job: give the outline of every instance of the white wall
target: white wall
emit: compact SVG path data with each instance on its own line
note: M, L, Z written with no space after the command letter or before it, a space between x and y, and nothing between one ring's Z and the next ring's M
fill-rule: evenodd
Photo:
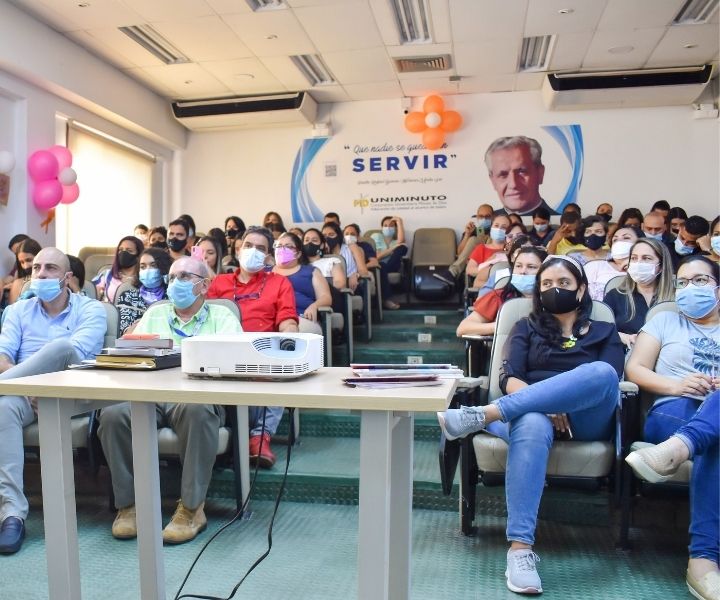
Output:
M402 213L410 230L423 226L451 226L459 230L481 201L500 206L488 179L482 156L490 142L498 136L521 134L541 139L548 174L541 190L546 200L556 204L567 186L570 168L556 143L540 127L545 125L580 124L584 138L585 164L579 202L586 214L605 201L613 203L616 218L624 208L635 206L645 211L658 199L667 199L671 205L683 205L689 214L700 213L712 219L720 211L718 179L718 120L693 120L691 107L674 107L567 112L547 112L537 92L454 96L446 99L446 109L458 110L465 120L462 129L447 136L447 149L437 152L449 155L448 168L369 174L352 172L352 158L407 154L383 151L354 154L355 146L418 144L421 136L405 131L399 101L350 102L335 105L331 112L333 136L317 155L307 186L321 211L337 210L344 222L356 221L364 228L376 227L381 216L403 210L403 204L385 204L378 210L353 206L360 196L437 193L447 196L443 206L426 209L405 209ZM267 210L277 210L290 223L290 181L293 162L303 139L310 136L310 127L212 133L191 133L183 158L179 212L192 213L202 231L221 224L227 215L238 214L249 224L258 223ZM322 170L325 164L337 165L337 178L325 178ZM403 182L420 174L434 178L429 183ZM420 150L409 154L433 154ZM421 110L419 99L413 110Z

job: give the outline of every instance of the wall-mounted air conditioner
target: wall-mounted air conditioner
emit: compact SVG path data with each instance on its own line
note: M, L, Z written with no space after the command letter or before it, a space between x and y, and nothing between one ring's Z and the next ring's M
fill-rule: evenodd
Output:
M271 95L238 97L172 102L172 108L175 118L188 129L195 131L207 131L243 128L258 128L270 126L287 126L312 124L315 120L317 112L317 104L311 96L304 92Z
M638 71L626 71L583 73L566 73L548 74L543 82L542 93L544 102L547 108L553 110L564 110L681 105L690 105L696 100L710 80L713 70L711 65L695 67L685 67L673 69L657 69Z

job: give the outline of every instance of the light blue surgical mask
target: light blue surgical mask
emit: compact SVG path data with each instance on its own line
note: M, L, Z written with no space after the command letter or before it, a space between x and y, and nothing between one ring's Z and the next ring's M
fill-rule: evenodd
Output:
M547 231L548 229L548 225L549 224L546 223L542 224L534 224L534 229L539 233L543 233Z
M711 247L713 251L716 255L720 256L720 235L716 235L711 238Z
M51 278L49 279L31 279L30 287L30 291L42 301L46 302L50 302L56 299L60 294L62 290L59 279Z
M382 233L384 237L389 238L393 238L395 234L395 227L382 227Z
M481 230L486 231L490 229L493 220L485 218L481 218L483 219L477 219L477 228Z
M240 253L239 260L241 266L246 272L255 273L261 271L265 264L266 254L255 248L243 248Z
M185 309L192 305L199 295L195 294L193 290L196 282L190 281L183 281L176 279L169 284L167 291L168 298L176 308Z
M645 237L650 239L654 239L658 241L662 241L663 235L662 233L656 234L652 234L645 232L644 233Z
M699 286L689 283L685 288L677 289L675 295L675 300L679 310L689 318L698 319L702 318L709 314L718 304L718 300L715 292L717 288L711 285Z
M692 254L695 249L694 247L686 246L682 241L679 236L675 239L674 246L676 253L683 256Z
M163 281L163 276L158 268L147 268L149 269L139 270L139 279L143 286L147 288L152 289L159 287Z
M517 274L513 273L511 277L511 282L512 286L524 295L529 295L533 291L536 279L536 275L532 274Z
M497 243L504 242L506 238L506 233L504 229L493 227L490 230L490 237L493 241Z

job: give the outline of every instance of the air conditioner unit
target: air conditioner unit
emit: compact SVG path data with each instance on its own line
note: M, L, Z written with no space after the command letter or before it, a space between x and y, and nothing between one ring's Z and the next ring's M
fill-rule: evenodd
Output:
M212 131L243 128L258 128L270 126L287 126L312 124L315 120L317 112L317 104L311 96L304 92L271 95L238 97L172 102L172 108L175 118L188 129L195 131Z
M552 110L562 110L687 105L694 102L711 79L713 69L711 65L670 69L584 73L565 73L549 74L545 77L542 88L543 99L546 107Z

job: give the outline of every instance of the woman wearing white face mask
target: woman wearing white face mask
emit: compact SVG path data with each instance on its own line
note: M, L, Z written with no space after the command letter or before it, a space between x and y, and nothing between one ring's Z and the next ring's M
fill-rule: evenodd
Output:
M682 260L677 270L675 299L680 313L662 311L647 323L640 332L625 369L627 379L637 384L642 390L655 395L656 399L645 420L644 440L660 446L632 453L627 460L641 477L654 482L666 480L688 457L693 460L692 479L690 485L690 538L687 583L694 597L704 599L716 598L720 583L719 552L720 508L720 454L718 450L717 413L708 415L701 439L687 429L690 422L702 422L704 411L712 406L711 396L715 395L715 410L720 381L720 267L702 255L694 255Z
M672 261L665 245L655 239L641 238L631 248L627 273L625 278L616 288L609 291L603 301L613 309L620 338L629 350L634 345L638 332L644 324L648 310L657 303L674 300L675 294L673 283Z
M387 216L381 220L382 233L372 233L371 237L375 243L377 256L380 263L382 276L386 281L389 273L400 273L402 266L402 258L407 254L408 250L405 240L404 224L402 218L398 216ZM384 308L392 310L397 309L401 306L390 299L389 283L383 286Z
M603 300L605 287L610 280L624 273L627 268L630 249L638 239L638 235L635 229L630 227L624 227L616 230L613 236L610 250L611 256L609 260L596 260L588 262L584 267L588 280L588 291L593 300Z
M472 276L476 277L475 283L475 287L482 287L487 280L491 266L497 262L505 261L506 257L504 253L506 236L506 232L509 228L511 224L509 217L503 214L499 214L494 217L490 230L490 239L489 243L477 245L470 256L466 269L466 274Z
M318 269L309 264L302 251L302 242L296 235L287 232L280 235L274 245L275 265L272 272L285 276L291 282L295 295L296 307L299 318L299 332L304 333L315 333L321 335L322 330L318 322L318 307L331 307L332 298L328 282Z
M520 248L515 252L512 262L512 273L510 282L501 290L494 290L476 300L470 313L459 325L456 332L458 337L469 334L486 335L493 335L495 331L495 322L500 309L503 303L510 299L522 297L531 298L536 284L536 275L547 255L546 250L532 246L525 246Z

